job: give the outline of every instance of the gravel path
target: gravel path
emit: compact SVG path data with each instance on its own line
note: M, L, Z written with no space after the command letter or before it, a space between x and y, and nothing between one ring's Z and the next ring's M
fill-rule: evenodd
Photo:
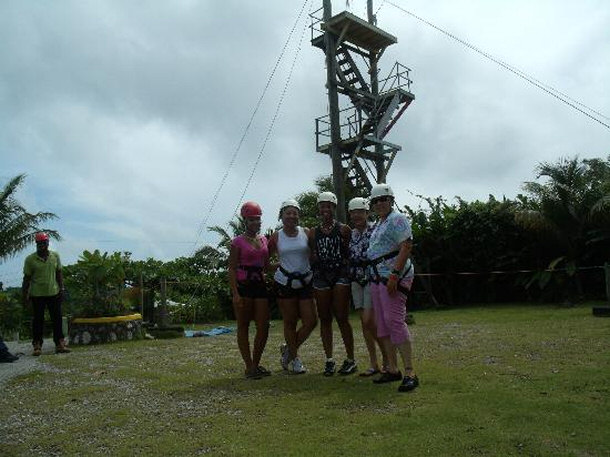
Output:
M5 343L12 354L19 356L18 360L12 363L4 363L0 364L0 387L14 377L44 368L44 356L54 354L55 346L52 339L45 339L43 346L43 355L40 357L35 357L31 355L32 351L32 347L31 342L11 342L5 341Z

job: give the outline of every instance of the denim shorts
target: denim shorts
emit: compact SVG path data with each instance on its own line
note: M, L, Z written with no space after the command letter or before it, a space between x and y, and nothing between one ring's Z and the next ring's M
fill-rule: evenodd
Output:
M352 283L346 272L341 269L331 270L315 269L313 275L313 288L319 290L325 290L332 289L336 285L343 285L348 286Z
M356 310L363 309L373 309L370 287L370 283L366 283L364 286L359 283L353 280L351 284L351 289L352 301Z
M312 286L310 285L304 286L306 287L296 288L288 287L277 282L275 282L275 287L276 295L278 299L291 299L295 298L304 300L312 298Z

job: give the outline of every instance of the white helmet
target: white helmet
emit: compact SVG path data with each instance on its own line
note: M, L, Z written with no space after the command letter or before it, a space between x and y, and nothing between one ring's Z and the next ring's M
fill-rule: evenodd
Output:
M359 210L369 210L369 206L368 202L365 198L361 197L355 197L349 201L348 207L348 211Z
M289 207L293 207L300 211L301 209L299 203L294 199L289 199L281 203L280 212L285 208Z
M335 194L331 192L325 191L327 192L322 192L318 195L317 199L317 203L325 202L329 202L334 204L337 205L337 198Z
M372 187L371 191L370 198L371 201L378 197L389 196L394 197L394 193L391 187L388 185L384 183L379 183L381 184L376 184Z

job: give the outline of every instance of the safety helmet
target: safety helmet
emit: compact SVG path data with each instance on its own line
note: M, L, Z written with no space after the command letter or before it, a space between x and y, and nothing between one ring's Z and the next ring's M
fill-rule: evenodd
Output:
M348 211L359 210L369 210L369 206L368 202L365 198L361 197L356 197L352 199L351 199L348 204Z
M262 216L262 210L259 204L251 201L247 201L242 205L240 214L243 218L247 218L258 217Z
M322 192L318 195L317 200L318 204L322 202L329 202L334 204L337 205L337 198L335 194L331 192L327 191L326 192Z
M37 243L40 242L49 241L49 236L47 233L43 232L39 232L35 234L35 240Z
M289 199L281 203L280 212L285 208L289 207L293 207L300 211L301 209L299 203L294 199Z
M394 193L392 189L389 185L384 183L379 183L381 184L376 184L372 187L370 197L370 202L376 198L380 197L389 196L394 197Z

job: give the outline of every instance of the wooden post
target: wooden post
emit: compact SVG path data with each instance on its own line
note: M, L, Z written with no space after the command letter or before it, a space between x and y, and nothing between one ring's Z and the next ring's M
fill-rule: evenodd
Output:
M161 277L161 292L160 290L161 297L161 303L159 311L159 327L167 327L169 323L169 318L167 306L166 279L165 277Z
M140 313L142 317L143 321L144 319L144 293L143 278L143 274L141 271L139 277L140 298L141 303L140 304Z
M606 262L604 265L605 277L606 293L606 297L609 303L610 303L610 263Z
M337 195L337 219L342 222L346 222L346 216L343 169L341 159L340 141L341 141L338 97L337 86L336 36L327 30L324 33L327 69L327 85L329 105L329 113L331 128L331 139L330 154L332 162L333 182L334 193ZM328 21L332 16L332 9L331 0L323 0L323 18L324 22Z
M374 96L378 96L379 92L378 75L378 57L377 53L369 50L371 92ZM382 158L375 159L376 175L376 183L386 183L385 168L385 162ZM367 0L367 8L368 22L373 25L376 25L376 18L373 12L373 0ZM383 146L379 145L375 145L375 153L381 155L383 152ZM382 132L375 132L375 134L378 138Z

